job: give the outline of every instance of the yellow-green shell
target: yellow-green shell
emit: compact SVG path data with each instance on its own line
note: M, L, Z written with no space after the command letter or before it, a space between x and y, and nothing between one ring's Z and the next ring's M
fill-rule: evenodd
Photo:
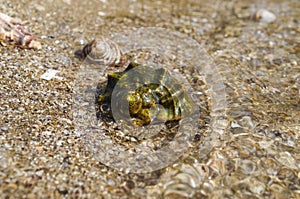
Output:
M163 123L171 121L179 121L183 114L190 113L194 104L192 100L186 92L182 85L173 78L166 69L161 68L157 69L149 67L142 66L135 63L130 63L128 67L122 72L109 74L106 88L104 93L97 97L96 102L99 108L98 116L106 121L123 118L126 120L129 116L135 125L144 126L153 123Z

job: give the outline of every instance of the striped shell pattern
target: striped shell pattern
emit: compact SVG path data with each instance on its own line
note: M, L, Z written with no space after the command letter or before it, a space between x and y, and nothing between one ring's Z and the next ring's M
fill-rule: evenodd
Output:
M41 49L41 43L29 32L19 23L13 18L3 13L0 13L0 42L2 42L18 46L22 48L30 48Z

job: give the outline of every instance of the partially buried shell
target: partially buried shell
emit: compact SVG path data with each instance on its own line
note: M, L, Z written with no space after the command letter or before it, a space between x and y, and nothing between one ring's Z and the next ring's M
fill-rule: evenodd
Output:
M117 44L110 40L102 37L97 39L93 40L84 46L83 49L78 50L75 52L75 56L80 59L87 61L89 63L95 64L101 66L122 66L124 65L126 61L126 57L123 53L119 46Z
M194 106L194 103L182 85L173 78L166 69L160 68L153 68L141 65L131 62L127 68L122 72L118 72L109 74L106 88L104 93L97 96L96 103L98 106L98 116L106 121L112 121L116 118L128 121L130 117L131 122L138 126L144 126L150 124L158 124L178 121L185 115L191 113Z
M32 48L41 49L41 43L30 33L19 23L14 19L6 14L0 13L0 42L3 42L11 44L18 46L22 48Z

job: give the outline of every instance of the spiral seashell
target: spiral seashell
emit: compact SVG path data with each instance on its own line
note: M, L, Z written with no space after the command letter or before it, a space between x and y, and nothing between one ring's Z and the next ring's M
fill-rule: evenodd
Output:
M101 118L113 118L112 113L116 119L117 118L124 120L131 118L132 123L138 126L145 126L151 123L162 123L175 122L181 119L182 115L191 113L195 104L186 92L182 85L173 78L166 69L160 68L156 69L144 66L131 62L125 70L126 71L113 73L108 75L108 81L105 93L98 97L97 104L98 102ZM115 104L111 104L112 99L118 99ZM114 107L115 112L110 111Z
M118 45L112 41L108 39L101 37L102 38L95 39L90 42L84 46L82 50L78 50L75 52L75 56L90 63L106 66L122 66L124 65L126 61L126 57L123 55L122 51Z
M41 49L41 43L30 33L19 23L14 19L6 14L0 13L0 41L11 44L16 45L22 48L30 48Z

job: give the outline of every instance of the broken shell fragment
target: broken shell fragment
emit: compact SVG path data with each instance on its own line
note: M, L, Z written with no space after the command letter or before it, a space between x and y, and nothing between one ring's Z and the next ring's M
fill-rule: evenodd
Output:
M30 48L41 49L41 43L30 33L19 23L13 18L3 13L0 13L0 42L11 44L18 46L22 48Z

